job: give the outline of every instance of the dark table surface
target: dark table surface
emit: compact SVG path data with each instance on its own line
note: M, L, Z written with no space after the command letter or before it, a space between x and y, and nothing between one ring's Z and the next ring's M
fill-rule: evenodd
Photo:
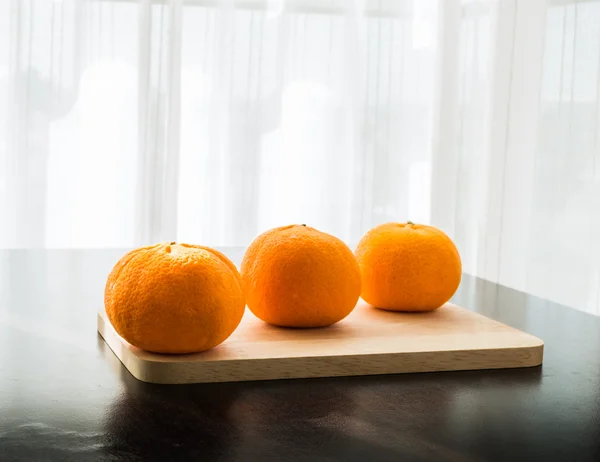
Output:
M542 367L523 369L203 385L150 385L136 381L120 364L96 332L96 310L101 306L105 277L123 251L94 250L0 251L0 461L173 460L304 461L421 461L540 460L600 461L600 318L467 276L453 301L544 339L546 356ZM242 249L224 250L238 262Z

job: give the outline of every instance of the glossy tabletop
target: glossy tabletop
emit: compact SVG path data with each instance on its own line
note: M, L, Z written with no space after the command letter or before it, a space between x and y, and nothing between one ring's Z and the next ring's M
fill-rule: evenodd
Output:
M430 461L541 460L600 461L600 318L467 276L453 301L545 340L544 366L525 369L202 385L169 386L144 384L132 378L96 333L96 312L101 305L106 274L124 251L120 250L0 250L0 461L187 460L285 461ZM223 249L238 263L242 249Z

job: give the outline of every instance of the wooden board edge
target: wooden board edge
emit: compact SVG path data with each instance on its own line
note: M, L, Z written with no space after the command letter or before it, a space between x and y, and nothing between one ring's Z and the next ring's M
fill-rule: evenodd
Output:
M505 356L506 350L486 350L465 352L453 351L431 353L436 357L428 359L426 354L411 354L412 360L408 365L405 360L407 353L349 356L311 358L282 358L253 360L251 364L243 360L233 360L226 365L219 363L205 364L186 367L186 363L157 363L138 361L124 365L135 378L147 383L164 384L222 383L231 382L343 377L460 371L526 368L540 366L542 362L541 346L534 348L519 348L520 352L511 351L510 355L521 354L521 359L519 364L502 362L501 357ZM365 364L380 362L389 364L378 366L349 367L349 363L358 361ZM465 353L470 358L466 361L457 361L455 357ZM307 359L313 363L307 363Z
M144 360L130 351L127 346L118 335L108 320L103 316L104 312L98 312L97 317L97 330L100 335L113 353L119 360L126 370L138 380L149 383L157 383L148 380L144 380L144 376L143 372L144 368Z

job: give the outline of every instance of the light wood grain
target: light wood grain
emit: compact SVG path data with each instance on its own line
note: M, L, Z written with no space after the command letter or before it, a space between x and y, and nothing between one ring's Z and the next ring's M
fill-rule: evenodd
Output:
M450 303L432 313L393 313L375 309L361 301L351 315L341 322L328 328L312 329L289 329L270 326L257 319L247 310L238 329L226 342L209 351L191 355L163 355L146 352L130 345L116 333L103 311L98 314L98 330L115 354L134 377L144 382L174 384L261 380L444 371L529 367L541 365L543 356L543 342L537 338Z

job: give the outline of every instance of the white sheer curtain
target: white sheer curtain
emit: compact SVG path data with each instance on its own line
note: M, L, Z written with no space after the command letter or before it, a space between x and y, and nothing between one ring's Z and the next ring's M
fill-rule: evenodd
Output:
M372 225L391 220L411 220L439 225L456 240L469 273L600 314L600 181L596 174L599 146L600 1L505 0L0 0L0 247L128 247L158 240L177 239L213 245L244 246L263 229L292 222L308 223L353 243Z
M372 223L394 219L428 221L430 154L434 85L436 2L379 2L315 1L64 1L18 0L4 4L8 49L0 51L5 84L2 89L3 155L6 160L3 225L0 243L4 246L88 247L133 245L165 239L180 239L216 245L247 245L260 230L290 222L306 222L352 242Z

